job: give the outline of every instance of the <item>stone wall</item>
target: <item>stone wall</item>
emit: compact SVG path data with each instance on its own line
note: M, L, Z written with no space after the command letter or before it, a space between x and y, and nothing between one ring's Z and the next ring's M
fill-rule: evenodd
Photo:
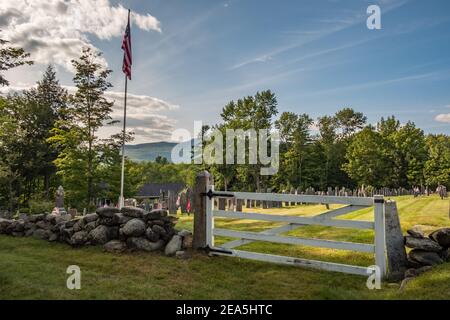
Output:
M148 212L142 209L134 207L124 207L120 210L112 207L99 208L95 213L73 218L69 215L42 214L23 216L19 219L6 219L0 218L0 233L18 237L28 236L53 242L58 241L77 247L91 245L103 245L106 251L113 252L121 252L126 250L157 251L164 251L166 255L176 255L180 257L186 257L185 249L192 247L192 233L186 230L178 231L174 228L178 218L168 215L166 210L155 210Z

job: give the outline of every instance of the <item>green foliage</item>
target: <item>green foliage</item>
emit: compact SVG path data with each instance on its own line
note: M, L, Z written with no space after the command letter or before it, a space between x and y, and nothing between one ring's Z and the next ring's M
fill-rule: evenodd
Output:
M30 54L25 52L24 49L15 47L8 46L6 45L10 42L5 40L0 39L0 72L1 72L20 66L27 64L28 66L34 63L30 60L28 60ZM1 73L0 76L0 86L5 86L9 85L9 81L5 79Z
M39 199L33 199L29 201L29 214L33 214L50 213L53 209L55 204L54 201L43 200Z
M450 189L450 137L445 135L440 134L438 135L429 135L426 140L426 143L429 157L425 163L424 175L425 174L426 183L430 185L435 186L442 184Z

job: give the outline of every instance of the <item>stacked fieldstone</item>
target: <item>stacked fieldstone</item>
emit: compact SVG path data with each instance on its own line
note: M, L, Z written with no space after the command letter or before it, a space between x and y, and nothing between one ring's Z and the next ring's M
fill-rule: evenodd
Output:
M407 264L409 268L405 273L405 279L412 278L430 269L434 266L446 262L450 262L450 228L442 228L430 233L427 238L419 226L416 226L406 231L408 233L405 237L405 246L411 249L408 254L408 258Z
M185 230L179 232L174 228L178 218L168 215L166 210L154 210L150 212L134 207L124 207L120 210L112 207L98 208L96 213L90 214L72 219L70 215L41 214L22 217L18 219L0 219L0 234L6 234L18 237L29 236L50 241L64 242L76 247L90 245L103 245L106 251L113 252L122 252L128 249L133 250L151 251L164 250L166 255L175 255L181 258L187 257L187 253L183 250L192 247L192 233Z

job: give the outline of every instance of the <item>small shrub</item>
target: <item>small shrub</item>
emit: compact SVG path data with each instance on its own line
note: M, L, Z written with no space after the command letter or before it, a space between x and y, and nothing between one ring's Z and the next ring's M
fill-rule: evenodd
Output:
M29 214L33 214L50 213L53 209L55 205L54 202L46 200L30 200L29 203Z

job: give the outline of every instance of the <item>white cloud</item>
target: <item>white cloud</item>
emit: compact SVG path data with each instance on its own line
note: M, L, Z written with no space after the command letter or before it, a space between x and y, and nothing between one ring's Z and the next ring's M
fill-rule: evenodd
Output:
M440 114L435 117L435 120L439 122L450 123L450 113L446 114Z
M127 98L127 131L135 131L135 141L132 143L140 143L152 141L169 141L173 132L176 128L176 120L161 113L179 109L179 106L157 98L145 95L139 95L128 93ZM106 126L101 129L99 133L99 137L106 137L114 133L118 133L122 130L123 122L123 104L124 92L108 91L104 93L106 98L115 102L111 116L114 120L121 121L113 126ZM20 85L5 87L0 87L0 95L5 95L12 92L18 92L29 89L36 86ZM74 93L76 88L72 86L64 86L70 93Z
M35 62L45 64L51 63L63 66L71 71L71 59L78 57L83 47L87 46L94 47L87 36L93 35L103 40L121 36L126 25L127 11L122 5L112 6L108 0L53 0L39 1L17 0L2 0L0 4L0 23L1 37L12 42L13 45L22 47L32 54L32 58ZM154 17L149 14L144 15L133 13L132 21L138 28L148 31L153 30L161 32L160 22ZM102 61L106 66L106 61Z

